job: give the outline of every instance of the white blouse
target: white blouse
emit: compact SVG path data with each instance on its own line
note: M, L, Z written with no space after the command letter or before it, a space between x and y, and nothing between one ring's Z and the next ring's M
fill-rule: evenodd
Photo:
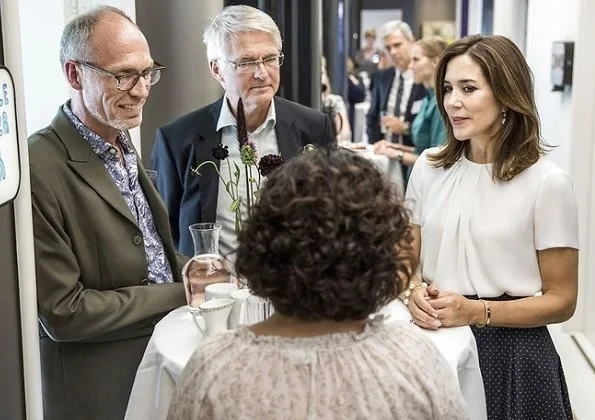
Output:
M449 169L433 167L426 155L439 151L439 148L425 150L415 164L408 184L405 203L411 214L411 223L421 226L421 261L422 278L435 284L438 288L466 295L478 295L482 297L496 297L505 293L514 296L531 296L541 291L542 283L538 265L537 250L560 247L579 248L578 231L578 212L570 175L543 157L511 180L504 182L492 180L490 164L476 164L463 156Z

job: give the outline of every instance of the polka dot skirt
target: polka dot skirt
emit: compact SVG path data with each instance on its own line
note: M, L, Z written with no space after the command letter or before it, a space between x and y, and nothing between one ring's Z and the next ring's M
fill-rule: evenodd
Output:
M547 327L527 328L503 328L487 326L483 328L471 327L476 339L479 356L479 362L485 389L488 420L569 420L573 418L566 384L560 359L553 343ZM516 298L505 295L501 297L487 300L511 300Z

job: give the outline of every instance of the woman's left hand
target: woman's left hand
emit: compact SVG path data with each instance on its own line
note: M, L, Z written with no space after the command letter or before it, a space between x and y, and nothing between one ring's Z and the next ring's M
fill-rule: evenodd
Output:
M446 291L440 293L438 297L429 301L430 305L437 311L442 327L449 327L464 326L480 323L483 321L478 321L480 312L483 313L483 305L480 301L470 300L461 295L452 292Z

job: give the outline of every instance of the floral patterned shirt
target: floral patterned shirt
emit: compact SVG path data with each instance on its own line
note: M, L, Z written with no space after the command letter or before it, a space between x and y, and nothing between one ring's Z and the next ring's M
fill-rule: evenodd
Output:
M164 247L154 222L151 209L138 180L138 167L136 154L124 133L120 131L118 138L123 154L123 161L118 158L116 148L111 145L81 122L79 118L72 113L69 101L62 106L65 113L78 132L89 145L93 151L103 162L104 166L114 181L136 221L143 237L146 258L148 263L148 283L161 283L173 281L172 269L164 251Z

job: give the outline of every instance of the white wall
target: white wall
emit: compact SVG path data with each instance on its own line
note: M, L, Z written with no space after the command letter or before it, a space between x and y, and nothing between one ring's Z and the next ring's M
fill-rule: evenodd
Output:
M493 34L503 35L515 42L515 43L524 54L526 52L527 34L527 4L528 0L494 0L493 7Z
M219 84L210 73L206 56L206 48L202 43L202 33L210 22L223 8L223 0L181 0L152 2L150 7L141 7L147 0L137 0L137 22L147 37L154 58L168 67L160 81L151 91L151 95L143 110L142 139L143 159L146 165L150 165L150 157L154 143L156 129L179 118L187 113L203 107L214 101L222 95L222 90Z
M563 168L570 170L571 131L572 121L571 111L572 90L561 92L553 92L550 77L552 42L557 41L576 41L578 34L578 27L580 0L529 0L527 18L526 57L530 67L534 73L536 102L540 115L542 126L542 135L549 144L558 146L549 154L549 158ZM578 88L574 85L572 89Z
M595 285L593 279L595 275L595 215L593 211L595 207L595 148L595 78L595 57L592 50L592 44L595 37L595 26L593 22L595 15L595 3L591 0L581 0L578 24L578 37L575 49L574 71L573 75L575 86L581 87L573 91L572 121L570 163L579 209L580 243L579 274L579 295L577 312L569 324L571 329L581 331L590 342L591 352L586 352L595 355ZM591 363L595 363L594 355Z
M59 44L65 18L63 0L21 0L19 4L21 20L21 38L26 116L27 120L26 129L28 135L49 124L53 118L60 104L68 100L68 92L65 80L60 67L59 56Z
M561 347L562 340L556 342L562 361L576 418L583 419L593 418L592 400L594 393L595 376L583 356L595 354L595 284L592 280L595 273L595 220L592 210L595 205L594 187L595 183L595 121L595 61L592 51L592 43L595 38L595 2L591 0L529 0L528 14L527 55L529 63L535 74L536 99L542 121L543 137L551 143L561 145L549 155L553 161L571 172L579 210L579 237L580 241L578 305L575 315L563 325L565 331L571 331L575 341ZM549 76L551 61L551 45L553 41L575 41L574 57L573 88L566 92L552 92ZM582 353L578 352L577 343L581 346Z

